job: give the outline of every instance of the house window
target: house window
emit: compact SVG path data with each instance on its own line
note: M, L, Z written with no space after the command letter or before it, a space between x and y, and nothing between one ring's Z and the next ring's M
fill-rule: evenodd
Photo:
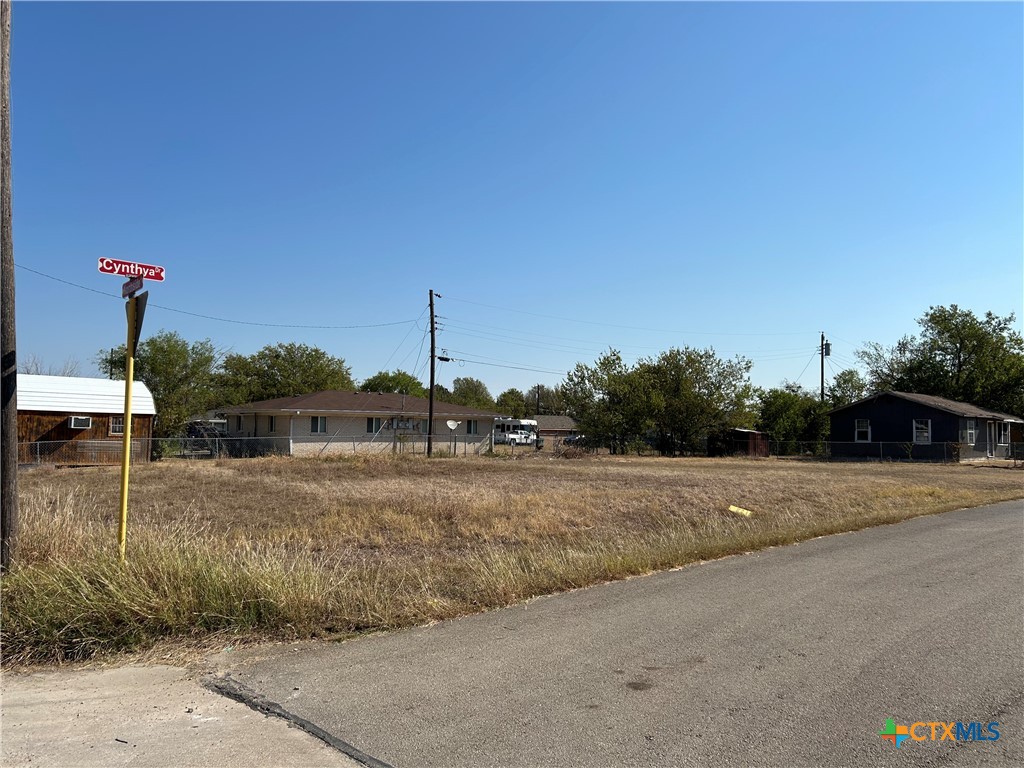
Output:
M422 421L421 419L421 429L420 431L425 435L428 431L428 421L427 419L423 419Z
M312 416L311 419L310 434L326 434L327 430L327 416Z
M236 431L241 432L243 428L243 417L240 415L236 415Z
M999 424L998 431L998 445L1008 445L1010 441L1010 422L1003 422Z
M976 421L973 419L968 419L966 423L966 442L970 445L974 445L976 442Z
M381 430L382 426L382 419L378 417L367 417L366 422L366 432L369 434L375 434Z
M855 419L855 442L870 442L870 423L869 419Z
M467 420L466 425L466 435L475 435L479 434L478 427L478 420Z
M931 442L931 436L930 419L913 419L913 442L927 444Z
M276 432L276 416L270 415L268 418L268 431L271 435Z
M124 417L123 416L111 416L109 432L110 435L124 435Z

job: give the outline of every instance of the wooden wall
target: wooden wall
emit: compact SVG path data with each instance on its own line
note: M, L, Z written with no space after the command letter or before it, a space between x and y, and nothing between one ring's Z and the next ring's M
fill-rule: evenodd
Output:
M18 423L19 463L32 464L121 464L122 435L110 435L111 414L35 412L18 411ZM136 461L148 461L150 456L149 441L152 436L153 415L132 415L132 458ZM92 417L91 429L70 429L69 420L71 415Z

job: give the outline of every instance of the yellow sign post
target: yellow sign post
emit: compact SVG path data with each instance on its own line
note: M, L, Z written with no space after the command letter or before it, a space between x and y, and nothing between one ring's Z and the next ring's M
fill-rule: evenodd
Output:
M120 495L120 508L118 532L118 545L121 562L125 562L129 474L131 455L132 409L132 388L134 377L134 358L141 331L148 294L144 292L137 296L137 292L142 288L144 279L165 281L165 267L101 257L98 261L98 272L130 278L122 287L122 297L126 299L127 333L125 373L125 395L123 425L122 465Z
M126 538L128 503L128 488L131 452L132 400L132 388L134 377L134 357L140 334L148 292L144 293L137 297L133 293L126 303L127 323L126 363L125 368L125 394L123 432L122 465L120 495L120 510L118 532L118 545L120 558L123 563L126 558Z

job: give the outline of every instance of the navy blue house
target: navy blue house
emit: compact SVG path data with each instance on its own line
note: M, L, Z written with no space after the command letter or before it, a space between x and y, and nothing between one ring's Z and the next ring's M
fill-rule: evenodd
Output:
M831 411L829 415L831 450L832 457L943 460L964 460L1003 457L1010 455L1011 441L1019 439L1024 419L968 404L930 395L892 391L886 391Z

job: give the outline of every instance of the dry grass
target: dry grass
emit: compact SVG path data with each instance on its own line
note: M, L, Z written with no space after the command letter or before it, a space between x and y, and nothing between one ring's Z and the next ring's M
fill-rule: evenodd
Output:
M1024 497L1024 472L985 466L886 464L828 464L776 461L635 459L607 457L568 461L528 454L515 460L358 457L339 460L264 459L142 465L133 470L127 565L116 558L118 469L34 470L20 476L23 527L16 567L2 580L3 663L61 662L147 648L166 638L198 645L217 633L239 638L341 636L432 621L507 604L533 596L720 556L972 505ZM727 511L731 503L755 511L749 519Z

